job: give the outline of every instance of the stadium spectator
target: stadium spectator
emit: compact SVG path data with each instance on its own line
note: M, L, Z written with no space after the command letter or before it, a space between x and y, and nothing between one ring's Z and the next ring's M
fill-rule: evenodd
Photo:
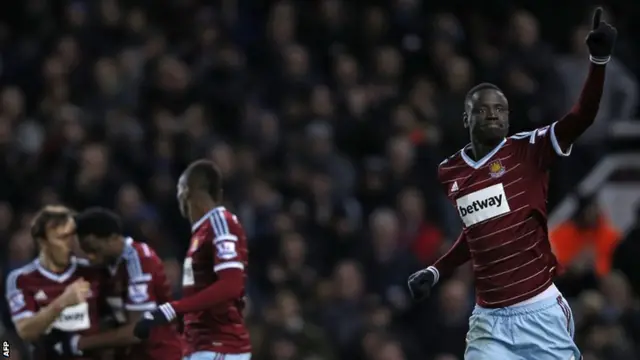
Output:
M599 278L607 275L611 269L611 263L614 251L621 237L619 233L610 222L599 208L596 196L579 196L578 201L578 209L573 219L559 225L555 228L550 230L549 236L553 250L559 262L563 267L574 270L579 273L593 271Z

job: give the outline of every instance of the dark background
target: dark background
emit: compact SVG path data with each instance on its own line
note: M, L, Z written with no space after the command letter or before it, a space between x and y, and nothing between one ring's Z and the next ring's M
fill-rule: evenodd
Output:
M97 204L116 209L124 218L128 234L151 245L165 259L166 269L179 294L181 263L189 235L189 223L180 217L175 199L175 178L190 161L204 156L217 162L226 176L225 204L240 217L250 238L251 264L248 288L250 303L247 313L257 360L357 359L385 360L462 359L467 321L474 302L471 273L467 267L440 283L430 302L412 306L405 287L407 275L437 259L461 229L454 209L447 203L435 179L436 164L469 141L461 122L464 95L476 82L491 81L502 87L510 100L512 132L527 130L556 121L574 103L589 64L583 40L593 4L582 1L311 1L114 1L66 1L22 0L0 4L0 242L3 274L30 261L36 250L27 230L31 216L43 204L61 202L78 209ZM615 271L593 272L593 256L580 256L569 264L569 274L557 283L572 300L579 344L587 360L638 360L640 337L638 292L631 290L639 231L616 234L630 256L614 259ZM609 150L608 132L613 122L633 120L637 115L640 30L638 1L609 1L606 16L620 32L614 61L609 65L605 95L597 123L575 146L573 156L559 164L552 177L550 207L573 192L576 184ZM5 312L2 319L17 359L18 343ZM585 253L594 255L588 242Z

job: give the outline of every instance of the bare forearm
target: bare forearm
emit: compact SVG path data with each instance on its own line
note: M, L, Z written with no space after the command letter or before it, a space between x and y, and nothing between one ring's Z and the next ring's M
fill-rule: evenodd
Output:
M34 315L30 317L22 319L16 322L16 331L21 338L26 341L34 341L44 333L53 323L59 316L65 306L60 298L57 298L50 304L39 311Z
M468 246L464 233L461 234L449 250L432 265L428 268L435 270L436 283L441 275L447 275L452 273L455 269L469 261L471 258Z
M82 351L112 347L118 347L131 345L141 342L133 334L133 328L135 323L129 324L111 330L105 331L99 334L81 337L78 343L78 349Z

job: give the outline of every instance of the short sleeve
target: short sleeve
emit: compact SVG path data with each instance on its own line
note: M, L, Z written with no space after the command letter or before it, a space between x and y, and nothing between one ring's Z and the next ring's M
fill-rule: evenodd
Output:
M19 320L33 316L38 310L37 305L32 292L24 286L25 279L20 269L12 271L7 278L6 285L6 290L5 294L9 308L12 320L14 323Z
M533 131L515 134L512 138L518 140L527 141L527 153L529 158L535 160L539 167L545 169L552 165L557 158L568 157L571 153L572 145L566 146L562 146L559 142L556 136L555 129L557 122L554 122L553 124L536 129Z
M227 269L244 269L244 264L241 255L244 245L238 235L238 231L240 226L235 216L228 218L226 213L222 211L215 211L210 219L213 236L214 270L216 272Z
M154 252L145 244L141 244L140 249L132 247L130 252L125 256L128 279L124 306L127 311L147 311L154 310L157 306L157 302L154 283L155 279L154 275L161 264Z

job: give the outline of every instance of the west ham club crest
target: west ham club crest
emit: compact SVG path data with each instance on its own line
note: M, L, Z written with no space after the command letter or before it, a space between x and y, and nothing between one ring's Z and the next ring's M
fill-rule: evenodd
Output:
M489 166L489 175L493 178L498 178L502 176L506 171L505 167L502 164L500 160L496 160L492 162L491 162Z

